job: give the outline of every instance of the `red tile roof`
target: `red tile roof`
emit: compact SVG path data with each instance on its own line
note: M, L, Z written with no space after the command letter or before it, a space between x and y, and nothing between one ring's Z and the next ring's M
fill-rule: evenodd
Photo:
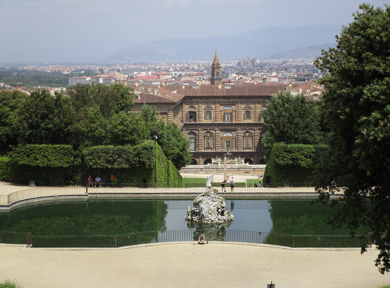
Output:
M149 75L145 76L135 76L140 80L160 80L160 78L156 75Z
M254 84L246 85L248 84L238 85L221 85L221 89L216 85L205 85L195 86L196 88L192 85L184 85L184 87L180 85L170 85L164 87L170 90L176 90L178 94L182 94L186 96L249 96L272 95L276 94L280 91L285 91L286 86L288 85L277 83L273 84ZM224 87L230 87L227 89Z
M150 94L144 93L142 93L137 96L141 99L134 99L133 102L136 103L174 103L177 101L170 100L165 98Z

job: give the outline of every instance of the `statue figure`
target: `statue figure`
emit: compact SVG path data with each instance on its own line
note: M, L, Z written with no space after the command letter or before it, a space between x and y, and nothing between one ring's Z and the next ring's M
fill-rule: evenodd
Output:
M215 172L214 172L210 175L212 176L208 176L206 182L206 191L210 192L208 191L210 191L212 187L213 177Z

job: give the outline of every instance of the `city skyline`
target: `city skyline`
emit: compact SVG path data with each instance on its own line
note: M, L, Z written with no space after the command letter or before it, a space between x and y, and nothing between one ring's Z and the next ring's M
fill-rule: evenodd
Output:
M281 0L276 3L271 1L237 0L200 0L196 1L184 0L162 0L134 1L116 0L112 1L96 0L85 0L81 1L69 0L3 0L0 15L0 24L2 28L2 44L0 48L0 62L40 62L93 61L97 59L104 59L135 45L167 39L193 39L209 37L224 37L268 27L296 27L308 25L339 25L341 30L342 26L353 21L352 13L357 11L361 0L336 1L332 0L323 3L305 0L289 1ZM373 0L370 4L384 8L386 0Z

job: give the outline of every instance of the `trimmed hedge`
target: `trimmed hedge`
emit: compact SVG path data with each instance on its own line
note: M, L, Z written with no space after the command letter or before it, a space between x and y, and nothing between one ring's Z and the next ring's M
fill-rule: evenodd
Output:
M74 148L70 145L25 145L16 147L11 153L12 159L19 165L27 165L33 167L40 167L63 168L67 168L76 165L80 164L81 160L77 152L72 149Z
M12 166L11 168L12 163L12 159L8 157L0 157L0 181L7 181L7 182L11 181L12 173Z
M86 174L83 175L85 180L91 175L94 179L97 175L101 177L103 182L111 184L126 183L130 186L154 187L156 175L155 169L157 165L157 187L181 187L182 183L181 175L170 161L165 156L160 146L153 141L147 141L135 146L95 146L87 148L82 152L83 157L86 168ZM114 175L114 179L111 179L111 175ZM155 157L157 151L157 162Z
M51 186L74 185L80 183L81 177L80 173L81 161L80 154L76 151L74 151L71 145L43 145L26 145L16 147L10 154L15 167L11 169L11 174L8 181L23 184L28 184L30 180L35 180L37 185L46 186Z
M271 186L284 186L296 183L299 183L309 185L310 183L315 164L321 156L326 155L329 151L328 145L313 145L295 144L275 143L272 149L270 157L269 157L264 175L271 175Z
M88 176L100 176L103 182L114 185L119 183L139 187L155 187L155 168L157 164L157 181L158 187L182 187L182 180L180 174L172 163L167 159L162 150L155 141L146 141L136 146L96 146L85 148L82 152L74 151L71 145L27 145L18 147L10 154L13 160L4 157L0 158L0 180L26 184L31 180L35 180L36 184L40 186L85 185L87 180ZM111 175L115 176L111 181ZM157 162L155 156L157 151Z

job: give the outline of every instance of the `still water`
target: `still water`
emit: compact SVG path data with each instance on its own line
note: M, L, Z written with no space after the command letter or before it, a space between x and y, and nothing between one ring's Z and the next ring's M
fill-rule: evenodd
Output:
M71 202L67 203L61 202L46 205L32 206L17 210L7 214L0 214L0 231L7 232L30 232L34 235L119 235L136 232L151 231L184 230L199 229L199 227L184 220L188 206L192 206L192 200L111 200L105 201ZM212 229L233 230L239 230L277 233L293 235L350 235L346 226L341 229L333 230L326 223L327 219L334 214L334 210L319 203L310 204L311 200L291 199L272 199L270 200L226 200L227 208L235 217L235 221ZM367 234L363 227L355 234Z

